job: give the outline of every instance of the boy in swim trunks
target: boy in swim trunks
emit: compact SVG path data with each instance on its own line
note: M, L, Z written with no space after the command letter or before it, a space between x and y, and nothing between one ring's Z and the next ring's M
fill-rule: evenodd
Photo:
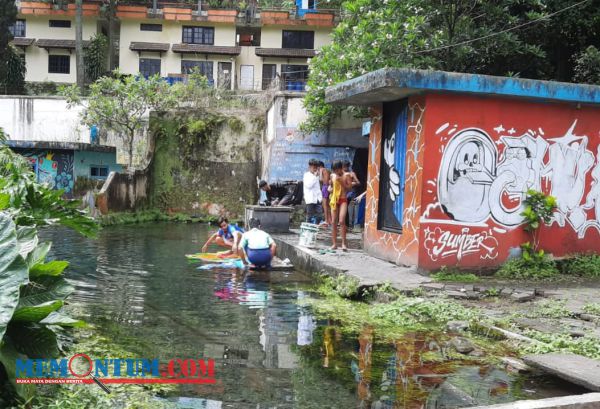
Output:
M322 195L323 200L322 201L323 213L325 221L324 222L327 226L331 224L331 213L329 205L329 195L330 175L329 171L325 167L324 162L320 161L319 164L319 178L321 183Z
M342 250L347 251L347 239L346 241L347 228L345 221L348 208L347 192L352 188L352 179L351 174L343 171L343 163L340 161L335 161L332 166L331 185L330 200L330 204L332 215L332 245L331 249L337 249L337 237L338 221L341 228Z
M209 238L202 248L202 252L206 252L210 244L214 242L215 244L228 249L232 251L233 249L237 248L237 244L240 240L244 231L243 229L235 225L229 224L228 219L224 217L220 217L218 220L219 230L209 237Z

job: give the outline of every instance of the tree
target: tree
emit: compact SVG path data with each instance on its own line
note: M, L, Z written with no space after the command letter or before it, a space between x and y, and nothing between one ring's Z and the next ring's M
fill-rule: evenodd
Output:
M76 62L76 82L78 87L83 90L85 83L85 66L84 61L82 25L83 25L82 17L83 13L82 6L83 0L76 0L75 30L75 40Z
M574 73L574 79L579 82L600 85L600 52L595 46L589 46L586 50L580 53L575 60Z
M0 92L6 94L22 94L24 90L26 69L24 60L15 47L9 44L4 53L4 58L0 62Z
M343 5L342 21L334 31L332 44L323 48L311 62L307 93L304 102L309 114L308 120L301 127L306 131L327 128L340 110L325 103L324 94L326 87L384 67L399 67L453 71L497 75L513 75L542 79L562 78L565 72L572 72L573 55L577 55L585 43L596 41L600 18L591 6L600 0L589 0L583 4L581 0L500 0L496 1L476 0L346 0ZM555 50L559 43L562 55L558 58ZM572 64L568 70L561 67L565 64Z
M150 111L162 111L175 108L178 104L181 93L181 87L169 85L157 75L146 79L142 77L124 76L115 70L114 77L102 77L89 86L89 98L83 99L77 86L64 87L62 92L70 106L79 105L84 107L82 114L82 122L89 126L96 125L106 130L115 132L124 141L129 157L129 171L133 170L134 137L145 126L145 119Z
M94 82L106 72L108 40L103 34L97 34L92 38L90 39L89 43L84 52L84 57L86 80L88 82Z
M7 94L15 94L23 92L24 85L25 67L16 49L9 44L13 37L10 31L10 27L16 22L17 10L14 0L0 0L0 92Z

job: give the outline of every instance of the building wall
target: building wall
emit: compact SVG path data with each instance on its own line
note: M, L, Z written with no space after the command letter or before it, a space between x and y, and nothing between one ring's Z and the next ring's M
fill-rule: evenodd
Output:
M73 191L74 183L73 166L74 168L74 155L72 150L56 150L34 149L15 149L15 151L28 158L34 171L35 171L38 182L48 184L48 186L54 189L63 189L67 196L71 196Z
M318 139L316 135L304 134L297 129L307 117L307 113L302 104L302 95L297 95L286 93L282 93L275 98L266 115L267 122L261 150L262 154L262 163L261 178L272 182L290 180L301 180L304 173L307 169L309 159L315 158L324 162L329 168L334 160L348 160L352 162L355 154L355 147L363 147L356 140L363 141L360 130L356 128L354 134L350 133L344 143L336 146L319 144L315 143Z
M67 108L66 100L62 98L44 97L0 97L0 125L12 140L17 140L90 143L90 128L81 124L79 117L82 107Z
M282 48L283 30L306 31L315 31L314 42L314 48L318 49L330 43L331 43L330 33L331 33L330 29L326 29L307 26L300 27L296 26L266 26L261 28L261 47L266 48Z
M182 43L182 26L189 26L215 27L214 46L235 46L236 39L235 32L235 26L222 24L172 21L153 19L145 20L122 20L120 36L120 68L124 73L135 74L139 73L139 60L140 56L137 51L133 51L129 49L131 42L150 42L176 44ZM222 55L184 54L175 53L170 50L161 54L157 53L141 52L141 58L161 58L161 76L181 73L181 60L205 60L214 61L213 68L213 79L217 78L217 61L230 62L232 57ZM140 31L140 23L162 24L163 28L162 32Z
M370 158L365 241L367 249L371 253L398 263L415 264L427 269L435 269L441 266L482 267L500 264L511 255L519 254L520 244L532 240L523 228L524 199L530 188L556 197L559 206L550 224L541 227L539 247L556 256L600 250L600 125L598 108L573 104L532 102L524 100L458 95L429 94L422 101L410 100L409 105L402 234L385 232L377 228L377 216L383 216L380 201L394 195L391 183L380 185L381 160L389 160L390 144L382 143L381 121L375 122L370 137Z
M91 178L90 169L91 166L107 166L109 173L113 171L118 172L122 172L123 170L122 166L116 163L116 157L115 152L105 152L83 151L74 151L74 162L73 173L75 178L82 177Z
M423 98L412 98L408 101L407 112L406 146L407 150L405 172L404 206L402 210L402 233L379 230L378 225L380 194L388 194L389 186L381 187L381 175L384 152L386 157L393 156L394 144L382 146L382 135L384 130L382 114L382 106L375 110L375 118L372 123L369 139L368 180L366 194L366 203L364 241L365 250L378 257L400 264L414 265L418 263L420 243L419 228L420 224L419 220L422 212L421 199L423 174L425 117L425 102Z
M36 82L47 81L51 81L59 83L72 83L76 82L76 71L75 52L69 52L69 50L55 49L46 50L35 45L32 45L26 48L26 81L32 81ZM26 21L26 37L36 39L64 39L75 40L75 23L73 17L65 16L32 16L28 15L23 17ZM48 73L48 54L61 55L70 55L70 74L60 74ZM83 18L83 39L88 40L96 34L97 30L97 22L96 18ZM66 20L71 20L71 28L61 28L49 27L49 19Z

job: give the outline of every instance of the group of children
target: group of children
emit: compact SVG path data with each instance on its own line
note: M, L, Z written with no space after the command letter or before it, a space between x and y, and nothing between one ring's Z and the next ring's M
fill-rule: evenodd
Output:
M230 224L227 218L223 217L218 219L219 230L210 236L202 248L202 252L206 252L209 245L213 243L224 248L228 249L227 254L237 254L245 265L249 265L250 268L267 269L271 268L271 263L276 254L276 243L269 234L260 228L260 220L255 218L251 218L248 223L250 230L246 232L240 227L236 225Z
M325 168L324 163L315 159L311 159L308 164L308 170L304 175L303 181L304 191L304 199L307 211L307 220L313 222L315 221L319 212L319 206L322 206L324 227L332 226L332 244L331 249L337 249L337 240L338 226L341 231L341 247L342 251L347 251L347 229L346 220L349 202L356 199L356 188L361 185L355 173L350 170L350 161L333 161L331 172ZM353 223L353 216L350 223Z

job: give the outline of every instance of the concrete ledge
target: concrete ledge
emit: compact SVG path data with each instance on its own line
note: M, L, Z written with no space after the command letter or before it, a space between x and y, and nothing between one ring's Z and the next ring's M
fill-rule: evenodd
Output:
M596 409L600 408L600 393L588 393L590 394L578 395L573 395L564 397L535 400L526 400L513 402L509 403L486 406L477 406L470 409Z
M296 268L306 273L325 273L331 275L345 274L358 280L360 286L373 286L388 283L400 291L411 291L430 281L428 277L419 275L414 268L402 267L366 254L361 250L351 250L344 252L338 249L335 253L321 254L318 249L311 249L297 245L299 236L295 234L273 235L278 247L278 256L283 259L288 257ZM320 248L327 249L328 245L322 244Z

